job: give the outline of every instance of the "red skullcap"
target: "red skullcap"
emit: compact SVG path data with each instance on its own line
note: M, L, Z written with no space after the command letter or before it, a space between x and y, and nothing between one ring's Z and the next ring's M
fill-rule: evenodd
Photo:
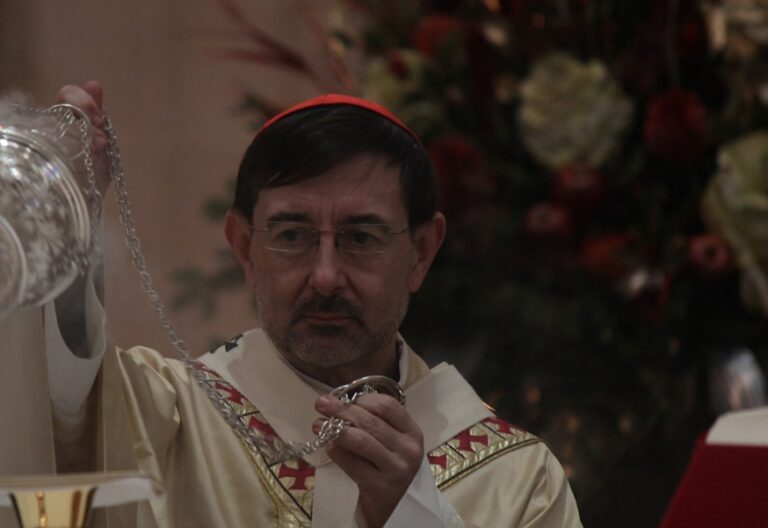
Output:
M326 94L306 100L291 107L268 120L259 130L259 134L278 121L289 115L308 108L323 106L338 105L347 105L362 108L371 111L384 117L398 126L419 142L418 137L401 121L391 112L379 104L359 98L347 95L339 94Z

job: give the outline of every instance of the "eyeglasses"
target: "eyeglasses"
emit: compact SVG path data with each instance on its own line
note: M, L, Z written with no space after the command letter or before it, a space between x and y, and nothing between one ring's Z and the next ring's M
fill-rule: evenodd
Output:
M346 226L333 230L320 230L310 224L294 222L275 221L267 223L265 228L253 227L252 230L266 233L264 244L265 248L274 251L294 255L300 255L308 253L318 246L322 234L329 233L334 235L335 246L341 251L351 254L375 254L385 252L395 237L409 231L408 227L398 231L393 231L390 225L382 224L357 224Z

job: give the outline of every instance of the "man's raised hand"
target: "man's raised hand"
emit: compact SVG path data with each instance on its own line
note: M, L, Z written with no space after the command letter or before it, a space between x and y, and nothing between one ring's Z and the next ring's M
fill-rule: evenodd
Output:
M345 429L337 439L327 444L326 450L333 461L357 483L360 494L360 505L369 528L382 528L411 484L421 464L424 453L422 431L399 402L390 396L379 394L364 394L353 404L348 404L330 396L322 396L315 402L317 411L328 417L334 416L351 422L352 426ZM317 422L314 429L320 430Z

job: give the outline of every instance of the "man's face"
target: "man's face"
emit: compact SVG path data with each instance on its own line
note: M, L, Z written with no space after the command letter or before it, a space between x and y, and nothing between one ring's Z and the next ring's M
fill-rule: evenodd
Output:
M408 228L408 217L399 182L400 168L372 155L362 155L313 178L294 184L262 190L254 209L253 227L248 246L248 261L243 264L249 281L255 292L265 330L284 355L299 367L333 367L358 363L377 355L394 354L397 330L406 312L409 295L419 287L424 274L417 272L419 257L418 245L409 233L391 236L384 251L368 254L348 253L336 245L335 235L326 230L337 230L363 224L386 224L394 233ZM268 234L258 230L275 221L298 221L323 231L316 248L301 254L287 253L265 248Z

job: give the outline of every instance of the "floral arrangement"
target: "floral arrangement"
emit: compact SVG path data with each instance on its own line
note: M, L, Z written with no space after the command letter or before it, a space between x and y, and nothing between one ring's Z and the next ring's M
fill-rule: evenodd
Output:
M396 113L422 138L437 168L450 235L423 290L414 298L403 332L416 349L435 359L450 359L469 375L483 397L503 415L544 437L564 464L582 507L585 524L599 526L610 501L625 501L634 487L646 485L645 502L636 508L640 525L658 522L696 438L711 422L712 376L729 350L748 347L764 365L768 304L768 2L764 0L537 0L340 0L332 9L345 15L346 25L308 22L327 53L327 64L310 65L248 21L233 0L218 0L250 39L243 49L225 50L227 56L255 66L292 68L320 91L347 91L379 101ZM213 310L216 292L237 283L225 264L213 275L191 270L180 272L180 305L198 300ZM246 95L244 107L262 120L287 105L264 101L257 92ZM329 85L318 81L317 67L334 73ZM213 218L223 208L214 198L208 208Z

